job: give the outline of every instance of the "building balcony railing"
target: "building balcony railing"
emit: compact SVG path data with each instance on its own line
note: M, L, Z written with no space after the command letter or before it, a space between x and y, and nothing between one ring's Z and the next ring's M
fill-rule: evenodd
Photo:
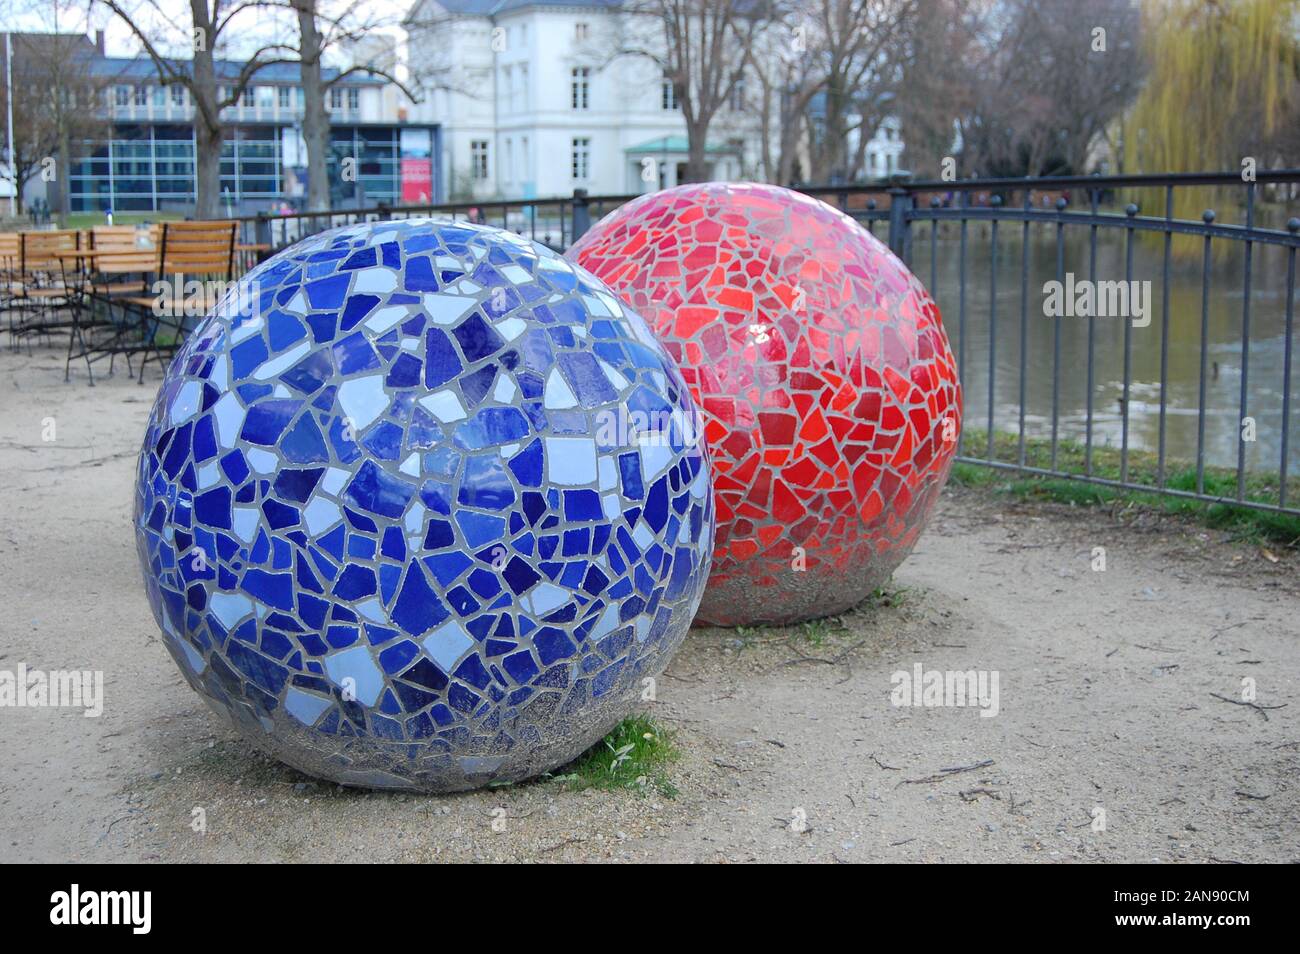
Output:
M194 111L193 105L151 104L142 105L130 104L124 106L115 104L109 107L108 116L113 122L189 123L193 121ZM289 124L301 121L303 110L301 106L256 105L250 106L241 104L223 109L221 116L226 122ZM362 121L361 109L332 108L326 110L332 123L356 123Z

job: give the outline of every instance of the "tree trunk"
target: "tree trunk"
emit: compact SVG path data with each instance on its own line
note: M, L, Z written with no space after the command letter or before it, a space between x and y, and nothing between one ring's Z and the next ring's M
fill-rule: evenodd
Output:
M763 172L763 180L770 183L780 184L780 180L777 178L771 146L772 124L772 105L773 93L770 85L764 80L762 90L762 107L760 116L761 154L761 161Z
M686 172L687 182L703 182L708 180L709 172L706 149L709 124L709 118L687 119L688 147L688 158Z
M325 88L321 76L321 38L316 22L316 0L293 0L299 23L301 84L304 97L302 132L307 155L308 185L306 210L313 212L329 211L331 195L328 174L329 135L330 123L325 104Z
M201 32L203 42L195 44L192 61L191 93L194 100L196 191L195 218L200 219L216 219L220 217L220 164L222 144L222 128L214 65L212 28L207 7L207 0L190 0L194 29Z
M788 187L794 185L795 167L798 145L798 130L803 120L798 117L788 117L788 122L783 124L780 135L781 140L780 144L778 176L778 183Z
M220 166L222 143L222 131L220 127L213 130L207 124L196 119L195 128L196 197L195 218L202 220L220 219L221 215Z
M70 212L70 179L72 167L70 141L66 117L60 116L58 152L59 160L59 173L56 179L57 203L57 212L61 226L65 226Z

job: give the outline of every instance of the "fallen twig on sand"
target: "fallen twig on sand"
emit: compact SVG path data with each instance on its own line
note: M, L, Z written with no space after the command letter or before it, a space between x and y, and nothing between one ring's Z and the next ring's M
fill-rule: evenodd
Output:
M915 779L904 779L897 784L927 784L942 781L952 776L990 766L994 764L994 760L986 759L969 765L943 768L936 774L927 777Z
M1264 706L1251 701L1239 700L1224 696L1217 693L1210 693L1211 696L1222 701L1236 705L1249 707L1259 712L1263 717L1265 721L1269 721L1267 710L1274 710L1286 707L1288 704L1284 703L1278 705Z

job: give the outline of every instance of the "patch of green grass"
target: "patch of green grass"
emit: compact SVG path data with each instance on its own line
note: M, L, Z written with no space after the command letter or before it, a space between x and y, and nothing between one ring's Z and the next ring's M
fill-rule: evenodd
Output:
M132 225L168 221L178 221L184 218L183 214L176 212L123 212L114 214L113 225ZM76 229L85 229L107 224L104 214L100 212L80 212L68 214L66 224L62 227Z
M1075 506L1093 506L1119 503L1181 515L1211 528L1226 530L1245 541L1300 546L1300 517L1257 510L1249 507L1168 496L1155 492L1160 477L1157 454L1130 450L1127 463L1127 481L1151 486L1153 491L1129 490L1062 478L1021 474L1003 469L959 462L954 464L951 479L960 486L990 488L1026 499L1044 500ZM1089 472L1085 444L1063 439L1058 441L1055 469L1110 480L1122 479L1121 453L1117 448L1093 446ZM1247 472L1244 484L1245 500L1276 504L1279 498L1278 474ZM1205 467L1201 478L1205 494L1235 498L1237 490L1237 472L1230 468ZM1169 489L1193 492L1197 487L1196 467L1183 462L1167 460L1163 483ZM1052 467L1051 440L1031 437L1025 441L1025 464L1030 467ZM1013 464L1019 460L1019 444L1017 434L995 432L992 459ZM983 456L987 451L987 432L967 430L964 435L964 452ZM1288 500L1300 500L1300 478L1288 478Z
M734 635L738 644L736 648L741 651L748 649L752 649L755 645L759 633L759 629L751 626L739 626L734 628Z
M814 619L801 624L799 632L806 641L815 646L822 646L833 635L833 628L829 619Z
M552 776L552 781L563 783L571 790L578 791L591 788L609 791L625 789L645 793L652 787L667 798L674 798L679 791L666 775L667 766L680 757L672 733L662 728L650 717L637 715L624 719L602 740Z
M949 477L950 482L958 485L975 487L988 486L997 482L1001 476L998 469L970 464L958 461L953 464Z
M871 593L864 603L875 608L884 607L900 607L909 602L913 594L909 587L895 585L891 579L888 586L879 587Z

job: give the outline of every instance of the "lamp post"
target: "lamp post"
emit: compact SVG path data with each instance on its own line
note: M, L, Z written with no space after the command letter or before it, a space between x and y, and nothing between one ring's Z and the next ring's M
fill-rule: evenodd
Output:
M12 192L10 198L10 217L16 217L16 197L18 185L16 171L14 144L13 121L12 55L11 33L6 30L5 37L6 80L7 134L9 173L12 183Z

